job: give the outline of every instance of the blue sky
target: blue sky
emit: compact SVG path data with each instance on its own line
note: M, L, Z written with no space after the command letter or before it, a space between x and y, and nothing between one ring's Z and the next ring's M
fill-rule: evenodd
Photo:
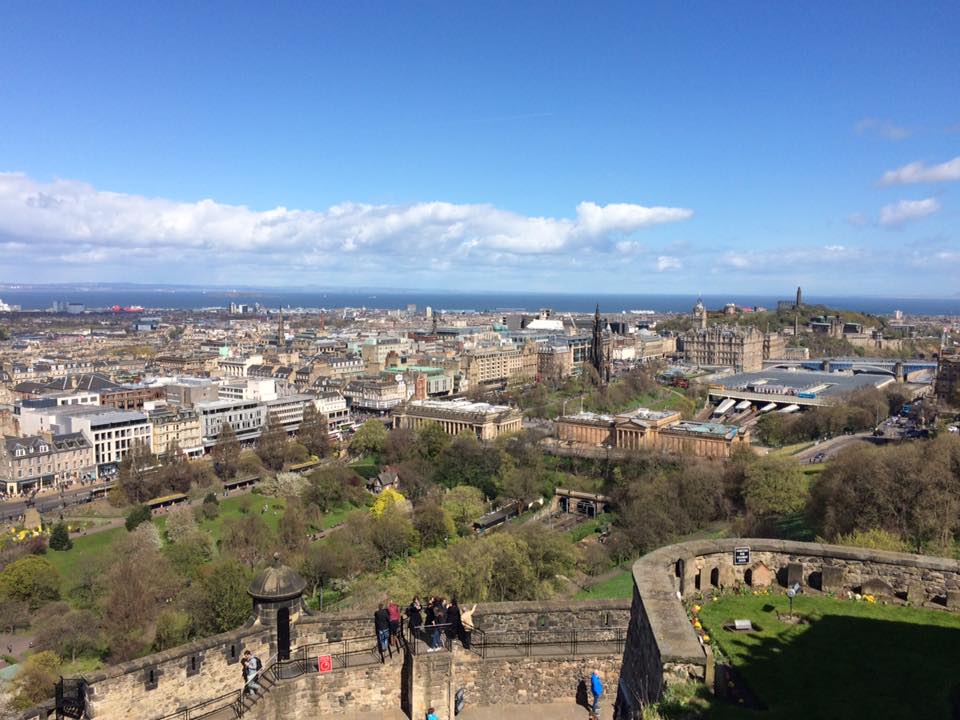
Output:
M434 288L649 292L781 291L799 285L822 294L956 295L960 284L960 4L875 2L832 3L275 3L7 3L0 5L0 272L3 281L115 280Z

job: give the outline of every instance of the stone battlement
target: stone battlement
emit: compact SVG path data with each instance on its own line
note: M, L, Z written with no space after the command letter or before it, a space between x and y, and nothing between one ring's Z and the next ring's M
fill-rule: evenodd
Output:
M695 541L658 548L633 564L634 592L630 624L617 699L617 718L633 718L643 705L661 698L664 687L675 679L707 681L712 675L712 657L709 647L702 644L690 623L681 599L697 593L743 585L757 587L777 583L785 587L795 583L825 592L870 592L909 600L916 604L934 604L953 609L960 605L960 562L949 559L825 544L763 539L728 539L712 541ZM749 557L735 558L735 550L749 547Z

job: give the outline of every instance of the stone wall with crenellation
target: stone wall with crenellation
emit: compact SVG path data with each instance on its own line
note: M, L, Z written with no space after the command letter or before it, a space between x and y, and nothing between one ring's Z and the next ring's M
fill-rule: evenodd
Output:
M623 720L639 717L642 706L660 698L666 685L676 679L709 682L712 675L712 657L691 626L681 599L700 592L773 582L785 587L794 582L819 591L838 593L866 591L889 594L891 598L909 599L912 604L960 609L960 562L955 560L834 545L763 539L734 539L711 541L695 541L659 548L633 564L634 592L630 623L618 690L616 718ZM737 564L734 560L735 548L750 548L749 563Z

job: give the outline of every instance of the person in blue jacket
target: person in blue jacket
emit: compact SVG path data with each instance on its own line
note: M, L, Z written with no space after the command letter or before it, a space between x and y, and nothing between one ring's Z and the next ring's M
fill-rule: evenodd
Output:
M591 683L590 683L593 700L590 716L591 720L599 720L600 706L600 699L604 691L603 684L599 675L596 671L593 671L591 677Z

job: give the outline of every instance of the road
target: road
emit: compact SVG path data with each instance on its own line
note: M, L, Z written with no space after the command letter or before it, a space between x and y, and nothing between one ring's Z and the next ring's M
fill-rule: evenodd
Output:
M868 432L855 433L857 434L839 436L823 441L797 453L792 457L801 462L809 462L819 453L824 453L824 460L830 459L843 449L858 442L870 442L872 438L872 433Z
M0 522L6 522L23 515L28 507L35 507L41 514L62 509L68 506L83 504L89 496L91 491L102 487L102 484L82 486L65 491L62 496L56 493L38 494L33 500L23 499L13 499L0 503Z

